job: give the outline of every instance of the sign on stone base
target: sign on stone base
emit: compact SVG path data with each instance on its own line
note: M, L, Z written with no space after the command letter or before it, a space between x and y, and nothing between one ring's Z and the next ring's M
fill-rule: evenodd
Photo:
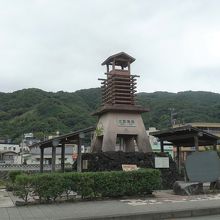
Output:
M135 165L131 164L122 164L122 170L125 171L135 171L139 169L137 166L138 165L133 164Z

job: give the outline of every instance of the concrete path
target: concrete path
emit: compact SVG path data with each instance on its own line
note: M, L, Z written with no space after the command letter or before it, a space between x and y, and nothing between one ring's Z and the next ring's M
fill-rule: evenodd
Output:
M13 207L14 205L14 204L8 192L4 189L0 189L0 208L5 207ZM1 220L1 216L0 218Z
M124 219L128 220L135 219L163 219L170 218L174 219L178 217L186 217L216 214L220 214L220 194L212 195L205 195L186 197L188 196L176 196L166 191L163 191L155 193L155 197L149 198L123 199L117 200L94 201L90 201L67 203L59 203L48 205L33 205L21 207L10 207L0 208L0 220L31 220L33 219L40 220L52 219L56 220L61 219L65 220L76 219L80 220L81 219Z

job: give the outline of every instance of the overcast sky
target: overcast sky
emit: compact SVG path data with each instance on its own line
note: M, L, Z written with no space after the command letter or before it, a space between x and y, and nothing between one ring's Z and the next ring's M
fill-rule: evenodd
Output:
M48 91L66 91L71 92L81 89L99 87L101 82L96 79L104 77L105 67L100 65L109 55L124 51L137 59L131 66L133 74L137 74L141 76L138 80L138 92L144 92L165 91L174 92L190 90L200 90L216 92L220 93L220 1L216 0L115 0L109 1L105 0L0 0L0 92L10 92L26 88L38 88Z

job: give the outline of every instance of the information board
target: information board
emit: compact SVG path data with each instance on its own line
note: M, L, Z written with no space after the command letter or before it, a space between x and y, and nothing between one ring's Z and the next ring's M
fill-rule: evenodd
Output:
M169 157L155 157L155 168L169 168Z

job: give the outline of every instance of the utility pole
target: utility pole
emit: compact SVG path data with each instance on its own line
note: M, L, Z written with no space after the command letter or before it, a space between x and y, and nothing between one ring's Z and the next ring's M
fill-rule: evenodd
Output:
M78 137L78 144L77 155L78 153L77 158L77 172L82 172L82 154L81 149L82 151L81 146L82 148L82 142L85 137L85 134L84 133L80 133Z
M175 112L175 108L170 108L168 109L170 112L170 123L172 128L176 123L175 124L176 120L174 117L174 116L178 114Z

